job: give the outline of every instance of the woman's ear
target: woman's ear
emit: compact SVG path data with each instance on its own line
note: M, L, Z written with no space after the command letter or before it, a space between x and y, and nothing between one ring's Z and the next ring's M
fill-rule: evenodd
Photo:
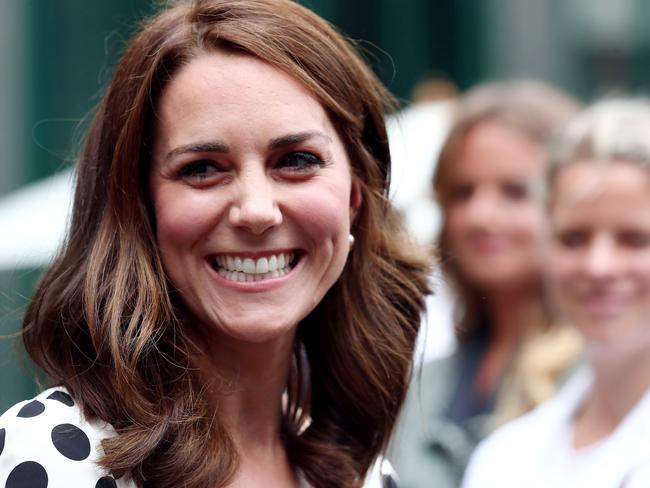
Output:
M350 198L350 221L354 222L359 209L361 206L363 199L361 187L361 184L357 178L353 176L352 180Z

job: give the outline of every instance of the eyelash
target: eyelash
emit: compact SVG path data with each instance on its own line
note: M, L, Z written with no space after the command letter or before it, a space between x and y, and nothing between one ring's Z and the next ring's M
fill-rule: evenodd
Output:
M276 163L275 168L297 173L308 173L314 171L318 168L322 167L326 164L321 158L310 152L304 151L293 151L295 152L290 152L282 156ZM300 164L290 164L291 162Z
M561 232L556 235L556 239L563 247L568 248L576 248L584 245L588 242L589 238L588 233L584 231L579 230L577 231L565 231Z
M180 168L177 174L178 177L183 178L195 179L201 181L206 179L216 173L220 173L223 171L214 161L207 159L201 159L189 163ZM211 168L215 171L207 171L207 168Z
M324 160L310 152L304 151L294 151L282 155L272 168L294 176L307 176L315 172L326 164ZM220 175L226 172L219 164L210 159L200 159L189 163L181 167L177 173L177 177L182 179L194 181L200 183L212 178Z
M508 196L509 199L514 200L525 200L529 195L529 189L527 185L523 183L518 183L512 182L503 185L502 190L504 194Z
M627 248L633 248L638 249L650 247L650 234L642 232L629 231L620 233L616 236L617 244ZM588 231L579 230L569 231L561 232L556 236L556 240L565 248L574 248L583 247L589 244L591 237Z
M516 182L508 182L500 184L500 194L511 201L523 201L529 198L529 190L527 184ZM459 183L448 192L450 200L459 202L471 199L474 192L475 192L477 185L468 183Z

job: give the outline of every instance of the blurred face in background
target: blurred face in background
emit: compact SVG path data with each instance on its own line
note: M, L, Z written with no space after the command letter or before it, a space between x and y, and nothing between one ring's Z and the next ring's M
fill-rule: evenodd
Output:
M483 121L468 131L460 142L454 159L447 170L444 206L446 243L462 274L467 281L481 288L508 287L519 287L536 281L539 274L539 241L541 233L542 213L540 205L532 198L531 187L541 173L544 162L542 149L539 144L522 132L503 123L495 121Z
M632 163L618 162L601 164L591 161L577 161L561 169L551 191L552 198L549 211L551 232L550 263L551 280L560 306L567 317L584 335L586 344L592 355L617 355L650 349L650 177L648 171Z

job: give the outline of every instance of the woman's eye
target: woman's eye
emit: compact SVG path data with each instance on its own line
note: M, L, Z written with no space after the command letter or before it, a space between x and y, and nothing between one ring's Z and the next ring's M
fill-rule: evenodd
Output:
M448 193L447 193L449 200L456 202L463 201L470 199L474 191L474 187L470 184L457 184L448 189Z
M325 164L321 158L312 153L300 151L297 151L286 154L279 159L275 167L278 169L299 173L307 173L314 172Z
M576 248L588 243L590 237L588 231L577 230L572 231L566 231L556 234L556 239L559 243L561 245L566 248Z
M182 178L191 180L202 181L214 176L223 172L223 169L221 168L213 161L205 159L207 160L200 160L194 161L183 166L178 172L178 176Z
M517 183L514 182L510 183L505 183L502 187L503 194L507 196L510 200L523 200L527 198L529 193L527 184L521 183Z
M650 243L650 236L648 233L637 231L626 231L621 233L618 238L619 242L627 247L634 248L642 248L647 247Z

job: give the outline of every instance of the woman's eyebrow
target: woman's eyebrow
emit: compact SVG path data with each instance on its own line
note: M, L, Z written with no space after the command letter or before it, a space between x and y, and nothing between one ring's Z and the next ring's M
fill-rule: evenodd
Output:
M269 149L276 149L292 145L316 138L322 139L331 144L331 137L324 133L319 131L306 131L302 132L284 135L270 140L268 145Z
M179 146L169 151L165 157L166 162L167 161L181 154L190 153L227 153L230 149L228 145L221 142L215 141L213 142L198 142Z
M229 146L223 142L215 141L206 141L187 144L176 147L166 154L165 159L167 161L181 154L190 153L226 153L230 151ZM307 131L297 133L284 135L270 140L268 145L269 149L277 149L306 141L311 139L318 138L323 139L327 142L331 142L331 138L325 133L318 131Z

